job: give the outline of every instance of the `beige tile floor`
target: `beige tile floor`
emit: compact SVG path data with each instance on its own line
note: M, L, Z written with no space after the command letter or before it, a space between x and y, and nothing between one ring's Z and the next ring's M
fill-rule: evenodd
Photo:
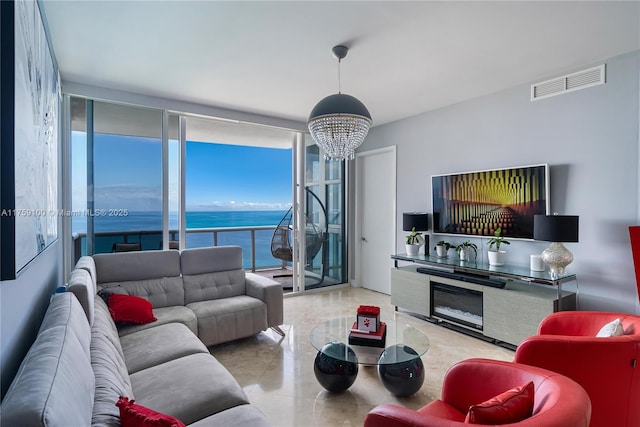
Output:
M512 351L410 316L402 316L406 322L418 328L429 336L431 345L429 350L422 358L425 368L425 381L421 389L413 396L402 398L395 397L386 390L379 381L375 367L360 366L356 382L344 393L330 393L317 383L313 370L313 363L317 352L309 343L309 332L320 321L336 317L354 316L358 305L375 305L381 307L383 314L392 315L393 309L389 296L360 288L345 288L337 290L284 298L284 338L269 330L254 337L210 348L211 353L227 368L243 387L251 402L261 409L275 426L289 427L310 426L361 426L367 412L377 405L383 403L392 403L416 409L439 397L444 374L451 365L466 358L481 357L504 360L512 360L514 355Z

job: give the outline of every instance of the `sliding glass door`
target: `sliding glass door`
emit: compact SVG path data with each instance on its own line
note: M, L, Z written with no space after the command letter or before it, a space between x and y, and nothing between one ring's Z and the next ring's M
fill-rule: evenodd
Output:
M304 142L304 191L301 195L304 209L304 224L300 224L300 235L305 237L300 242L305 244L304 259L304 289L311 289L338 284L346 282L346 251L345 226L345 203L344 190L345 162L326 159L321 149L314 143L309 135L305 135Z

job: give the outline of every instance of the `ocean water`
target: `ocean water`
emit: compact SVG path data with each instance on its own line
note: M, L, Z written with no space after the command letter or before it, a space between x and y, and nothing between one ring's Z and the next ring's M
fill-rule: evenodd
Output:
M133 234L128 237L128 242L141 242L143 250L156 249L161 248L161 239L162 219L161 212L107 212L98 216L94 216L94 225L96 233L113 232L158 231L158 233ZM276 211L226 211L186 212L186 229L238 227L277 226L286 213L285 209ZM281 261L272 256L270 248L273 230L257 230L255 233L256 267L269 267L281 265ZM243 249L243 263L245 268L251 268L251 231L218 232L218 245L240 245ZM213 245L213 232L188 232L186 236L186 248L208 247ZM114 242L123 242L123 236L115 234L107 236L96 236L95 253L110 252ZM73 216L72 221L72 228L74 233L86 233L87 221L87 216ZM170 217L170 230L177 230L177 217ZM86 254L86 242L83 238L82 245L82 252Z

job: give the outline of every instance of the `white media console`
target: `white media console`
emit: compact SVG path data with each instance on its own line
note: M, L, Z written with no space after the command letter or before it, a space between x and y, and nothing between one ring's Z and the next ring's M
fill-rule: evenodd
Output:
M422 255L414 256L400 254L392 256L395 266L391 271L391 303L398 308L424 316L435 321L453 325L459 330L466 331L515 347L526 337L536 334L538 325L543 318L556 311L576 309L576 292L562 290L562 284L575 281L577 291L577 279L574 273L552 279L548 272L534 272L527 268L507 265L499 267L473 262L461 262L457 259ZM402 261L411 263L400 267Z

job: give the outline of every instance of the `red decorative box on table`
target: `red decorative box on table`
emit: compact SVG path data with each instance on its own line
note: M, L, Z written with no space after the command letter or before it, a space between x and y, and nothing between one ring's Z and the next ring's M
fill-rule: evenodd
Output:
M380 322L380 308L375 306L363 306L358 307L357 314L357 319L354 323L349 334L349 345L355 345L384 348L386 340L386 326L384 322Z

